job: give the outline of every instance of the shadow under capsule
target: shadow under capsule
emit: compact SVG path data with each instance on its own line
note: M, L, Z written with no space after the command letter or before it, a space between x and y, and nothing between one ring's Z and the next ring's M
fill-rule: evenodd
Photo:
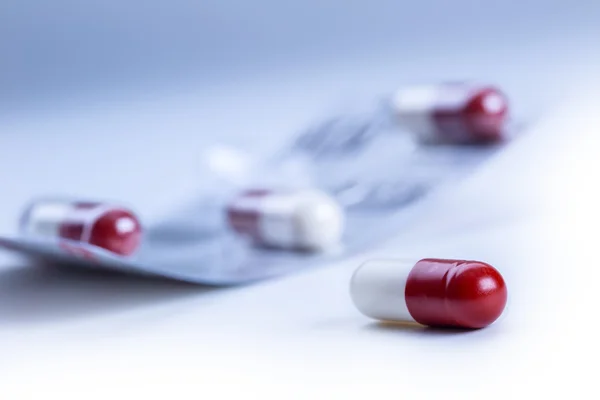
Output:
M479 330L456 328L448 328L428 327L416 323L406 322L397 322L379 321L368 324L364 328L366 331L395 334L402 334L424 336L451 336L471 334Z
M28 260L24 262L0 269L0 326L63 321L136 308L146 307L158 303L177 300L193 296L201 296L216 292L219 288L165 279L158 277L137 275L116 271L86 268L73 264L60 264Z

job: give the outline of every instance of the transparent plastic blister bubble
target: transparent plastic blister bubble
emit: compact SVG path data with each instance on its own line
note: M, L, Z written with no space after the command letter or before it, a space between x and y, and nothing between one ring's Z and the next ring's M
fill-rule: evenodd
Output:
M290 229L285 226L290 221L280 219L269 222L267 234L271 235L270 240L282 246L270 246L252 243L246 236L236 233L228 219L228 207L245 191L265 188L274 190L276 202L283 204L285 213L288 209L287 201L296 202L308 194L319 201L310 183L299 180L299 171L294 168L271 171L267 177L260 169L259 163L233 149L217 146L203 153L202 182L195 197L148 221L140 221L143 228L143 239L135 252L120 255L113 251L115 246L102 247L86 239L89 235L72 235L63 227L70 227L82 220L78 234L91 226L103 216L97 213L90 216L86 214L82 217L80 207L98 203L100 209L126 208L120 205L107 206L112 203L92 202L87 199L51 198L37 199L25 208L17 236L0 238L0 246L42 260L60 262L75 262L79 265L95 268L102 268L147 274L211 285L232 285L251 282L289 273L313 266L317 263L335 259L344 253L343 243L337 238L343 227L343 219L334 220L340 227L330 233L331 239L325 248L293 248L295 236L290 238ZM32 209L41 208L43 212L31 213ZM29 224L27 216L38 219ZM288 238L282 242L277 235Z
M188 200L176 205L150 221L142 221L143 238L137 251L126 257L72 237L40 237L22 234L0 240L0 245L25 254L52 260L79 260L84 265L135 272L212 285L236 285L288 274L361 253L402 231L409 216L406 208L442 185L447 185L473 171L511 141L517 128L512 122L507 125L506 140L496 143L481 145L424 144L398 123L390 95L384 95L361 108L330 115L300 130L287 147L266 157L230 147L216 145L200 153L197 192ZM327 246L317 249L307 236L309 232L319 240L327 240ZM254 209L258 203L268 210L259 219ZM232 217L232 205L237 205L243 217ZM317 205L314 211L307 210L307 204ZM288 212L301 210L289 217Z
M301 131L289 146L270 160L272 169L284 168L288 163L303 164L305 172L315 185L333 194L346 207L351 209L376 211L381 209L402 207L416 200L440 184L470 172L506 146L523 130L516 120L507 120L503 122L502 139L490 142L454 143L423 141L420 136L401 123L393 104L394 94L387 94L372 102L370 107L362 107L359 112L337 114L321 120Z
M216 219L211 217L210 223L184 226L179 232L177 225L166 225L160 222L143 225L144 233L140 246L135 252L128 256L121 255L94 244L59 236L46 236L32 235L24 231L10 237L0 237L0 246L36 259L60 263L74 263L78 266L92 268L100 268L152 275L211 285L232 285L251 282L288 273L311 266L315 260L324 261L338 257L342 250L336 246L321 252L288 251L281 249L269 249L252 245L244 238L237 235L225 226L211 225ZM187 216L194 218L197 214L193 209L175 211L172 215L174 219ZM68 202L80 202L72 199Z

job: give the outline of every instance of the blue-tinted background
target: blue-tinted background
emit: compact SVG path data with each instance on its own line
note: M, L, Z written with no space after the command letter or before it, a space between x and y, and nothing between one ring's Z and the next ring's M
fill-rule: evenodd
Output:
M405 84L460 79L474 79L498 84L510 97L514 118L530 126L549 113L553 113L574 85L594 81L600 62L595 46L600 33L600 3L556 1L499 2L427 0L413 2L385 0L357 1L327 0L311 1L167 0L54 0L5 0L0 7L0 174L6 194L0 219L0 232L15 232L15 222L24 203L37 196L57 194L118 199L132 203L144 217L174 206L194 195L204 183L201 150L217 142L238 146L253 152L277 149L309 122Z
M600 1L393 0L0 0L0 235L14 235L20 211L32 197L58 194L113 199L133 204L144 220L195 197L204 184L201 150L219 141L255 152L277 148L308 121L404 84L472 78L499 84L510 97L515 117L527 121L530 135L467 181L428 198L412 224L403 225L382 251L386 257L433 256L481 259L499 267L510 285L509 306L500 322L485 330L464 334L385 329L360 315L348 298L348 280L357 265L373 254L279 280L235 290L213 291L139 279L38 268L0 252L0 389L16 399L14 385L37 394L79 392L76 397L118 398L145 390L156 398L156 385L163 385L167 399L187 390L203 396L235 390L237 398L282 388L272 399L315 390L311 398L347 398L330 394L333 388L366 395L400 393L409 398L425 398L424 392L438 390L437 397L477 391L481 398L505 392L533 398L562 384L571 396L594 380L579 358L593 355L597 332L573 321L586 321L595 314L597 225L598 128L595 83L600 65ZM548 211L537 225L529 226L531 214ZM578 101L565 105L567 91ZM590 89L573 96L575 87Z
M572 67L593 51L600 11L600 3L593 1L532 0L528 1L427 0L411 1L385 0L353 1L348 0L288 1L262 0L253 1L237 0L87 0L4 0L0 8L0 104L3 114L33 104L55 104L68 96L134 88L148 89L178 83L185 86L188 82L229 80L269 71L277 74L286 69L346 60L345 68L368 65L375 58L387 57L387 63L395 61L396 80L446 77L456 73L499 79L510 74L527 74L529 87L542 90L563 80ZM422 65L416 72L407 66Z

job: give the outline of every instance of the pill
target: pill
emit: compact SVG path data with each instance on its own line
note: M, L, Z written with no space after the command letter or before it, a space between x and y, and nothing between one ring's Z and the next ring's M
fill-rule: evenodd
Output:
M42 239L67 239L90 244L120 255L127 256L133 254L140 245L142 234L142 227L136 216L130 210L114 205L106 204L99 202L86 202L78 201L45 199L35 201L27 207L20 220L20 234L27 236Z
M419 86L403 88L397 91L392 97L392 108L396 116L396 121L404 130L412 132L416 137L418 141L429 143L473 144L498 142L503 139L506 133L506 124L509 112L509 103L505 95L497 88L491 85L457 82L426 86Z
M350 294L355 307L363 314L371 318L382 321L411 322L427 326L475 329L486 327L498 319L504 310L507 299L507 287L501 275L492 265L477 261L438 259L422 259L417 261L395 260L375 260L366 262L357 269L351 279Z
M247 190L232 199L226 210L228 226L238 234L248 238L257 245L290 250L317 251L325 250L339 243L343 232L344 224L344 213L338 202L325 193L314 190Z

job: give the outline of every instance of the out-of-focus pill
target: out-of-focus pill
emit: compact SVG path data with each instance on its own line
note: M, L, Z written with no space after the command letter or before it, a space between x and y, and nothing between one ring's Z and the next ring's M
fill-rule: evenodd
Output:
M432 259L424 259L417 261L389 260L375 260L366 262L356 270L351 280L350 290L352 301L360 312L371 318L384 321L413 322L428 326L476 329L485 327L497 320L504 310L507 300L507 290L504 280L498 271L490 265L479 261Z
M141 241L142 233L142 227L136 216L130 211L122 207L96 202L84 202L64 200L40 200L32 203L24 212L20 221L20 232L24 235L39 238L59 238L72 240L93 245L123 256L132 255L137 249Z
M343 232L344 224L344 212L340 206L333 198L322 192L311 190L285 191L251 190L242 193L231 201L227 208L227 220L230 227L239 234L250 238L254 243L262 246L294 250L317 251L325 250L339 243Z
M419 141L433 143L453 143L457 144L495 142L502 140L506 132L505 128L509 112L509 104L505 95L497 88L493 86L468 83L447 83L438 85L409 87L398 90L392 97L392 106L401 127L415 134Z

